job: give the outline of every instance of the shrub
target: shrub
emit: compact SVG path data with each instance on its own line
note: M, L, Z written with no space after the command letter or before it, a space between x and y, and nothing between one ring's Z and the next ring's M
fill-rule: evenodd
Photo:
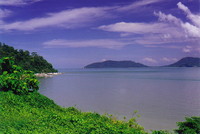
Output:
M185 119L187 120L184 122L179 122L176 124L180 127L174 131L177 132L179 134L200 134L200 117L186 117Z
M9 91L9 90L13 91L16 94L25 94L32 91L37 91L39 88L39 82L36 78L36 77L32 71L23 70L22 68L14 64L13 58L7 57L3 57L5 58L0 59L0 66L1 70L0 81L0 89L4 91Z

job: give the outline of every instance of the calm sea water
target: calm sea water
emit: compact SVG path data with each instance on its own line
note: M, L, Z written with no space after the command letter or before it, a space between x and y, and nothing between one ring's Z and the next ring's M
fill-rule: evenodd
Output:
M141 116L138 120L139 124L143 125L147 129L166 129L171 130L176 128L176 121L183 121L185 116L200 116L200 68L132 68L130 69L61 69L62 75L55 76L51 78L44 78L40 79L40 92L46 96L54 100L58 104L65 107L74 106L83 111L97 112L101 114L107 113L112 114L119 119L123 119L124 116L131 118L135 109Z

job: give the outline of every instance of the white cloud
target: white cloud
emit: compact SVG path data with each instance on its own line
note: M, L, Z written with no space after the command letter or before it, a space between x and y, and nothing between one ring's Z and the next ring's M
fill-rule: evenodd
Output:
M166 62L174 62L178 60L177 58L171 58L163 57L162 60Z
M69 10L65 10L60 12L47 14L45 17L39 18L34 18L29 20L17 21L12 23L8 23L4 22L4 24L0 25L0 29L3 30L16 30L27 31L34 30L40 28L53 26L51 27L60 26L67 28L70 28L82 26L86 23L84 22L89 22L93 21L99 17L104 18L104 19L112 12L120 11L124 12L124 8L126 10L130 10L144 6L162 1L163 0L140 0L142 1L133 2L132 4L123 6L100 7L90 7L80 8ZM0 5L19 6L34 3L43 0L5 0L7 1L0 0Z
M159 17L159 20L165 22L169 22L174 24L178 27L182 28L185 32L184 33L187 38L187 36L192 37L199 38L200 36L200 17L199 15L195 15L191 13L191 11L187 8L189 7L187 7L180 2L177 4L179 9L183 10L187 15L187 17L194 23L192 24L188 22L184 22L180 19L170 14L167 15L161 12L155 13L154 14Z
M106 11L105 13L106 8L76 8L78 9L66 10L60 12L48 14L46 17L30 19L31 20L12 22L14 23L5 23L2 25L0 25L0 29L5 30L20 30L25 31L34 30L39 28L50 27L56 27L54 26L68 28L80 27L84 25L86 23L96 21L96 19L103 17L106 17Z
M181 23L182 23L182 21L174 16L170 14L167 15L163 13L160 11L158 13L156 12L153 13L155 14L153 15L158 16L160 21L167 21L175 24L178 25Z
M83 26L85 22L89 22L93 21L99 17L103 18L107 18L105 17L110 15L109 14L108 10L112 12L128 10L132 10L132 8L137 8L162 1L163 0L142 0L140 1L134 2L131 4L123 6L100 7L90 7L80 8L69 10L65 10L60 12L47 14L45 17L39 18L34 18L29 20L17 21L12 23L8 23L4 22L4 23L0 25L0 30L6 30L4 31L11 30L15 30L28 31L38 29L38 28L49 27L61 26L67 28L71 28ZM4 5L15 6L30 4L36 2L41 1L43 0L8 0L4 1L0 0L0 5Z
M198 21L198 15L193 15L188 8L181 3L178 3L179 8L187 13L190 19L195 24L192 24L188 22L184 22L180 19L176 17L171 14L166 15L160 11L158 12L154 12L154 15L158 17L160 22L141 23L135 22L128 22L130 23L124 22L120 22L108 25L103 25L99 27L98 28L105 31L116 32L120 33L121 37L125 38L126 37L132 38L132 43L138 44L149 45L163 44L170 43L178 43L185 42L183 43L190 42L192 43L197 42L195 43L200 42L200 29L196 23L200 23L200 21L195 22L195 17ZM171 48L175 48L182 49L182 47L178 46L167 46L165 47ZM155 0L156 1L148 1L151 2L160 2ZM144 4L146 3L143 0ZM161 46L156 46L159 47Z
M133 10L137 8L143 7L151 4L157 3L162 1L164 0L141 0L134 2L128 5L122 6L118 8L118 11L122 11Z
M187 7L180 2L177 3L178 8L184 11L188 14L190 14L191 13L188 7Z
M102 62L107 61L107 59L101 59Z
M197 37L200 38L200 28L193 25L187 22L186 23L182 23L181 25L183 29L184 28L186 32L188 35L189 36L193 37Z
M47 48L70 48L68 47L72 48L85 47L95 47L104 48L115 49L120 48L126 45L127 45L127 44L119 40L105 39L83 40L68 40L58 39L54 39L56 40L51 40L43 43L44 47Z
M191 49L185 48L183 48L183 52L187 53L191 52Z
M0 0L0 5L7 6L17 6L29 4L34 3L39 1L43 1L41 0Z
M188 53L196 51L200 51L197 49L200 47L196 48L189 45L188 45L182 48L182 50L183 52Z
M177 4L179 9L183 10L186 14L188 19L190 19L194 24L195 25L199 27L200 27L200 15L198 15L192 14L188 7L187 7L183 4L180 2Z
M134 43L139 44L159 44L175 42L182 42L184 37L185 37L184 32L183 30L175 26L165 23L156 22L152 23L137 23L133 22L128 23L124 22L120 22L118 23L117 23L109 25L104 25L99 27L99 29L106 31L114 32L118 32L120 33L122 37L131 37ZM141 36L136 37L134 36L136 34Z
M116 32L126 33L141 34L164 34L165 36L168 35L168 37L172 34L180 34L179 30L175 27L170 27L168 24L164 23L138 23L134 22L130 23L122 22L118 22L120 23L117 23L109 25L104 25L99 27L99 29L107 31Z
M148 57L147 57L142 60L150 63L157 63L157 61L155 59Z
M0 19L10 16L12 13L12 11L5 9L0 9Z

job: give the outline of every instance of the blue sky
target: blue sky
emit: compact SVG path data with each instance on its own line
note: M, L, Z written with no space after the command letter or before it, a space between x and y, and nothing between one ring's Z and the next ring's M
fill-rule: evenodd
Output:
M36 52L45 58L57 68L79 68L93 62L108 60L130 60L153 66L164 65L172 63L184 57L189 56L200 57L200 4L199 0L0 0L0 41L18 49L28 50L32 52Z

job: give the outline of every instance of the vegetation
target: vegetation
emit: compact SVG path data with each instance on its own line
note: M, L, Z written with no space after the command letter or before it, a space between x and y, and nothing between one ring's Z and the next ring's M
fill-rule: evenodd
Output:
M26 94L31 91L35 91L39 89L39 82L36 78L36 77L32 71L28 71L24 70L20 67L16 65L14 65L14 60L13 62L12 58L6 57L2 59L0 59L0 66L1 70L0 74L0 89L4 91L8 91L10 90L14 92L16 94Z
M177 132L179 134L200 134L200 117L186 117L185 119L187 120L184 122L178 122L177 124L179 127L179 129L176 129L175 132Z
M57 72L57 70L53 68L52 64L51 64L45 60L42 56L39 55L35 52L30 53L29 51L25 51L21 49L19 50L15 49L12 47L2 43L0 43L0 58L7 57L13 57L16 64L17 65L21 67L26 70L30 70L34 72L35 73L44 73L53 72Z
M10 57L5 57L0 60L1 75L0 76L0 90L1 88L0 97L0 133L9 133L13 134L24 133L67 133L78 134L95 133L93 134L100 133L116 134L118 133L133 134L137 133L140 134L144 134L146 133L143 128L135 122L135 118L130 119L130 121L126 122L111 119L105 116L102 116L96 113L83 113L74 108L62 108L57 105L51 100L43 96L36 92L38 89L38 81L35 76L31 71L25 71L20 66L14 65L14 61ZM31 94L30 91L34 91Z
M180 60L172 64L167 66L168 67L200 67L200 58L190 57L186 57L184 58L183 58Z
M83 68L123 68L138 67L147 67L147 66L140 63L138 63L131 61L115 61L107 60L109 61L99 62L93 63L86 66Z
M10 91L6 92L0 92L0 133L5 134L31 134L35 133L42 134L150 134L144 131L144 129L135 122L135 119L125 122L126 121L121 121L108 117L104 115L99 115L98 113L82 112L72 107L67 108L63 108L57 105L51 100L44 96L36 92L31 93L26 95L16 95ZM198 117L192 118L192 125L190 120L187 119L186 121L178 124L182 124L176 131L177 134L199 134L200 129L199 126L200 118ZM152 134L170 134L169 132L161 130L162 131L153 131Z
M136 123L136 118L133 118L128 121L121 121L114 118L103 115L99 115L98 113L82 112L72 107L67 108L63 108L57 105L51 100L37 92L38 86L37 80L34 76L30 71L26 71L19 67L15 65L11 58L2 58L0 66L1 67L0 84L1 82L0 90L0 134L53 134L148 134L143 127ZM200 117L193 117L187 118L185 122L178 122L179 129L176 129L175 132L179 134L200 134ZM161 130L162 131L152 131L152 134L169 134L169 132ZM29 88L32 88L34 92L30 92Z
M10 92L0 92L0 133L17 134L39 133L50 134L59 133L63 134L67 133L72 134L128 134L146 134L142 127L140 127L133 122L132 121L128 122L120 121L111 119L108 117L94 113L85 112L81 112L76 109L72 107L66 108L62 108L57 105L51 100L44 96L36 92L31 93L27 95L16 95L9 91Z

